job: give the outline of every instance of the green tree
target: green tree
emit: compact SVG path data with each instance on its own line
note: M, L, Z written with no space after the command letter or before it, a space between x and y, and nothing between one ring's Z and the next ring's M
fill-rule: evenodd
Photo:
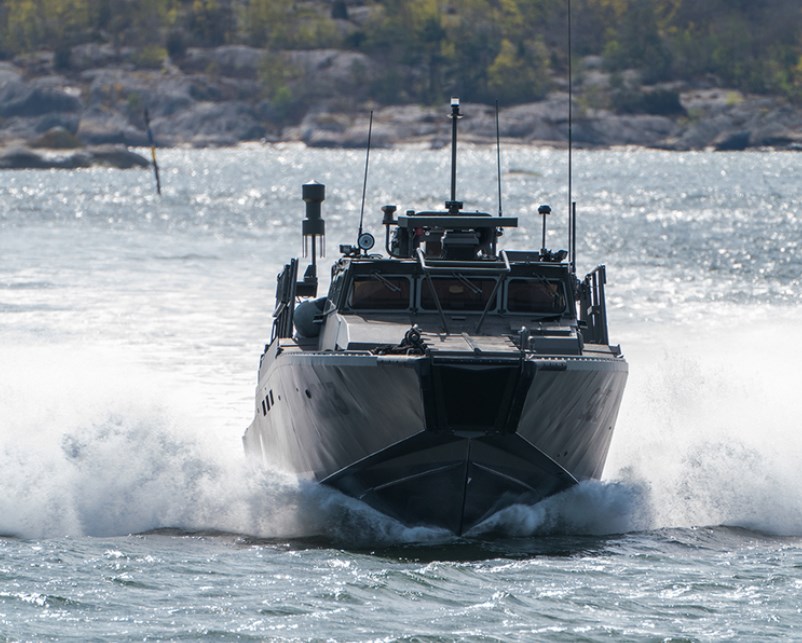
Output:
M0 0L0 58L43 49L54 50L56 64L67 68L72 47L85 42L105 42L137 49L133 57L148 65L160 65L167 51L178 59L188 46L209 47L232 43L246 43L272 51L351 46L367 53L387 71L364 92L383 101L435 102L454 91L468 100L518 102L543 96L555 76L564 77L568 63L568 2L558 0L361 0L369 21L349 26L343 21L358 14L345 3L322 0L291 2L284 0ZM676 80L692 82L713 76L732 88L748 92L774 92L802 101L800 62L802 58L802 5L796 0L573 0L573 55L603 55L608 68L616 73L635 68L645 83ZM643 94L639 87L631 87L635 97Z
M218 46L230 42L236 38L237 25L235 9L231 1L215 0L192 0L191 6L185 6L181 12L176 12L175 21L182 25L184 30L188 33L188 40L195 46Z
M375 98L388 102L428 102L433 92L442 85L442 74L444 62L443 47L446 35L443 25L443 14L436 0L388 0L374 5L371 19L364 29L364 37L360 38L360 48L379 62L387 71L368 90Z
M549 66L546 48L542 41L536 41L528 46L520 45L516 47L509 39L503 39L498 55L488 69L488 93L504 103L516 103L540 99L545 95L549 86Z
M310 5L303 5L282 0L252 0L240 6L240 23L244 25L246 42L255 46L276 49L310 49L340 45L338 34L329 13L322 13Z
M658 3L647 0L623 0L612 5L619 22L608 29L608 38L604 50L605 59L610 68L618 71L633 67L641 69L645 81L649 83L669 79L671 69L671 56L662 39L658 9Z

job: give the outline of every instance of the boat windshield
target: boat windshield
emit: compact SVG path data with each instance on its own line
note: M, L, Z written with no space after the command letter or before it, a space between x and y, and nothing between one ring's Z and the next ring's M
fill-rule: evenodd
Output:
M555 314L564 312L566 307L566 299L562 282L557 280L510 278L507 284L507 307L510 312L537 313Z
M348 299L348 304L350 308L358 310L383 309L405 309L409 307L410 301L410 279L402 276L387 276L375 273L371 275L355 276L352 283Z
M484 311L495 288L496 279L490 278L470 278L457 275L447 277L443 276L433 276L431 280L437 299L433 295L432 287L428 279L423 279L421 294L421 308L426 309L437 310L437 300L444 310L461 311ZM494 307L495 302L489 306Z

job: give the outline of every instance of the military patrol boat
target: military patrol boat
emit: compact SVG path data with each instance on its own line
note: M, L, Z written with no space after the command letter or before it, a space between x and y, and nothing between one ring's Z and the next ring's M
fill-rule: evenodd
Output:
M315 181L302 186L306 209L303 232L312 249L311 263L299 281L297 259L292 259L279 274L271 337L260 362L254 419L244 435L245 450L270 465L316 480L361 500L406 524L437 526L460 535L513 503L535 503L583 480L601 477L629 370L619 347L609 343L605 302L605 268L601 265L579 281L575 269L575 207L570 215L569 245L573 253L545 249L547 206L538 208L543 218L543 248L530 251L498 249L500 231L517 227L518 218L466 211L455 198L456 138L459 101L452 100L452 154L451 197L444 210L397 213L395 205L382 207L387 256L369 254L375 238L360 231L357 246L341 246L342 257L333 264L329 293L318 298L316 258L326 229L320 212L326 189Z

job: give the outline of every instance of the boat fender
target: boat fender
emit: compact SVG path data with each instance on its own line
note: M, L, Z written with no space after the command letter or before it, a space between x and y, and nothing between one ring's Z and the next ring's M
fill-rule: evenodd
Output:
M299 336L310 338L319 336L321 327L319 320L324 308L326 297L322 297L312 300L306 300L297 305L294 310L293 317L293 323Z

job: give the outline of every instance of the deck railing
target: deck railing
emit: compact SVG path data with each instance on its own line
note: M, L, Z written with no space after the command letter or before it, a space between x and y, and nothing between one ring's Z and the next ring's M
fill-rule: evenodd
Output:
M278 277L276 293L276 304L273 314L273 322L271 342L278 337L293 337L293 317L297 282L298 260L293 258L284 268Z
M609 343L605 297L606 269L605 265L599 265L593 271L586 275L580 286L580 321L583 327L582 332L584 341L588 343L608 345Z

